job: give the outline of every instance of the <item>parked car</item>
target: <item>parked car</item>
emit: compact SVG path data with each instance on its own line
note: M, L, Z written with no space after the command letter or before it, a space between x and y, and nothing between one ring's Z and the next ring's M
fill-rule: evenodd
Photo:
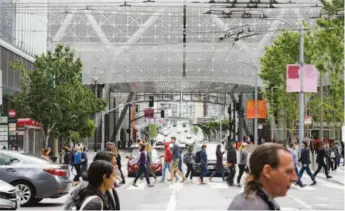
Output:
M130 158L128 161L127 165L128 177L132 177L136 176L137 170L138 172L138 167L135 161L139 151L139 149L135 149L131 152L130 156L126 156ZM157 150L153 149L152 150L152 168L156 175L161 175L162 167L162 163Z
M17 193L17 191L15 187L1 180L0 181L0 210L16 210L19 204L19 197Z
M68 165L61 165L52 163L30 154L7 150L0 150L0 179L14 186L19 190L20 199L20 205L23 206L37 203L45 198L58 198L68 193L72 185L72 182L70 178L71 173L69 169Z
M209 172L213 172L215 170L216 160L216 148L219 143L207 143L206 151L208 160L207 167L208 165L208 170ZM196 163L193 164L193 165L195 172L196 175L200 175L201 169L200 165ZM225 166L227 161L227 152L225 151L223 155L223 166ZM202 144L196 144L196 146L193 153L195 154L196 152L201 150L201 148ZM225 174L227 177L228 173L227 168L225 171ZM218 172L216 175L217 176L221 176Z

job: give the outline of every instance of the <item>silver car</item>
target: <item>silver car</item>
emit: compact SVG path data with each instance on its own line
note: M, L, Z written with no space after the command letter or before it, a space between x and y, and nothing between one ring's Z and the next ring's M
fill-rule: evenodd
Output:
M45 198L58 198L68 193L72 185L72 182L70 178L70 171L68 166L55 164L32 155L10 150L0 150L0 179L16 187L19 191L20 201L20 205L23 206L37 203Z
M1 180L0 181L0 210L16 210L18 206L19 201L19 197L18 197L16 188L13 186Z

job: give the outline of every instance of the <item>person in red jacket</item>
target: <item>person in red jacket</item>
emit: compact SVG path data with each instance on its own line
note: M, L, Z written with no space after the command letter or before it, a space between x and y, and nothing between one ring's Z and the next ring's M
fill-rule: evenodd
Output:
M172 159L172 152L169 146L169 142L166 141L164 144L165 149L164 154L164 155L160 157L164 157L164 165L162 169L162 178L161 182L164 182L165 180L165 176L167 168L170 173L171 168L171 164L170 166Z

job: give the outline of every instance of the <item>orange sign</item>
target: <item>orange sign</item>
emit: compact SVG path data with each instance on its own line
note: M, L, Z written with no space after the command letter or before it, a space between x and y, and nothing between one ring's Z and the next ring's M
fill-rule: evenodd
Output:
M255 100L247 100L246 105L246 115L247 119L254 119L255 117ZM265 119L267 117L266 102L265 100L258 100L258 113L257 118L260 119Z

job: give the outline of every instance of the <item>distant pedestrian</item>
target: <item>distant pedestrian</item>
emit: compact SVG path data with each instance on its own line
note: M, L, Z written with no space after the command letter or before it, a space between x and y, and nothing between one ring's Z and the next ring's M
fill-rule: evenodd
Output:
M238 167L239 167L239 173L237 179L237 183L239 187L241 186L240 184L242 176L245 171L248 173L248 166L247 162L248 158L248 153L246 149L247 145L247 143L242 143L242 147L240 151L240 155Z
M176 138L175 137L171 137L171 141L173 144L172 155L173 159L171 165L171 173L170 171L171 178L173 178L175 174L175 171L182 179L182 184L186 179L183 174L179 169L178 167L180 158L181 156L180 152L181 152L179 147L176 142ZM173 180L170 181L173 182Z
M315 185L316 183L315 177L313 176L309 167L310 161L310 150L309 150L307 141L303 141L302 144L301 157L300 155L299 161L302 165L302 166L299 172L298 177L301 179L303 175L304 171L306 171L308 175L309 175L313 182L311 185Z
M236 173L237 155L236 148L236 144L235 142L231 142L231 144L227 154L227 165L229 169L229 175L227 179L226 179L228 184L231 186L235 185L234 184L234 178Z
M193 163L195 163L194 158L195 157L193 153L193 148L194 147L190 146L187 153L185 154L184 154L183 158L183 162L185 163L187 167L187 171L185 175L186 178L188 178L190 174L190 181L192 182L192 179L194 175L194 170Z
M139 168L139 169L135 178L134 183L133 181L133 186L137 186L136 182L140 177L143 173L145 177L149 188L154 186L150 183L150 179L148 174L147 163L147 159L145 151L145 145L141 145L140 154L140 156L137 164Z
M221 144L218 144L216 150L215 155L216 153L216 160L215 171L213 171L209 178L209 179L211 182L214 175L215 177L215 174L219 172L219 174L220 172L223 180L224 181L225 181L224 170L223 162L223 158L224 150L223 152L221 148L222 148Z
M79 181L80 176L81 178L81 169L82 159L82 155L80 151L81 151L79 147L76 147L76 151L74 155L73 164L74 167L76 171L76 174L73 180L74 181L74 185L78 183Z
M245 185L244 192L237 195L233 200L227 210L281 210L278 204L274 199L278 197L282 197L286 195L291 185L291 183L297 181L297 176L294 169L293 158L289 150L280 144L270 143L267 143L260 145L255 149L250 158L249 164L250 168L250 173L247 178L247 181Z
M332 178L329 174L329 172L325 162L325 157L328 160L330 160L330 158L327 154L325 150L325 143L323 142L321 142L320 147L321 148L317 149L317 155L316 162L318 163L318 167L316 171L314 172L313 176L315 179L317 175L321 170L321 168L324 168L325 172L326 178Z
M202 145L200 152L200 169L201 167L200 178L199 176L198 180L200 184L205 184L205 181L204 183L203 178L207 175L208 171L207 163L208 161L207 155L206 151L207 145L203 144L205 145Z

